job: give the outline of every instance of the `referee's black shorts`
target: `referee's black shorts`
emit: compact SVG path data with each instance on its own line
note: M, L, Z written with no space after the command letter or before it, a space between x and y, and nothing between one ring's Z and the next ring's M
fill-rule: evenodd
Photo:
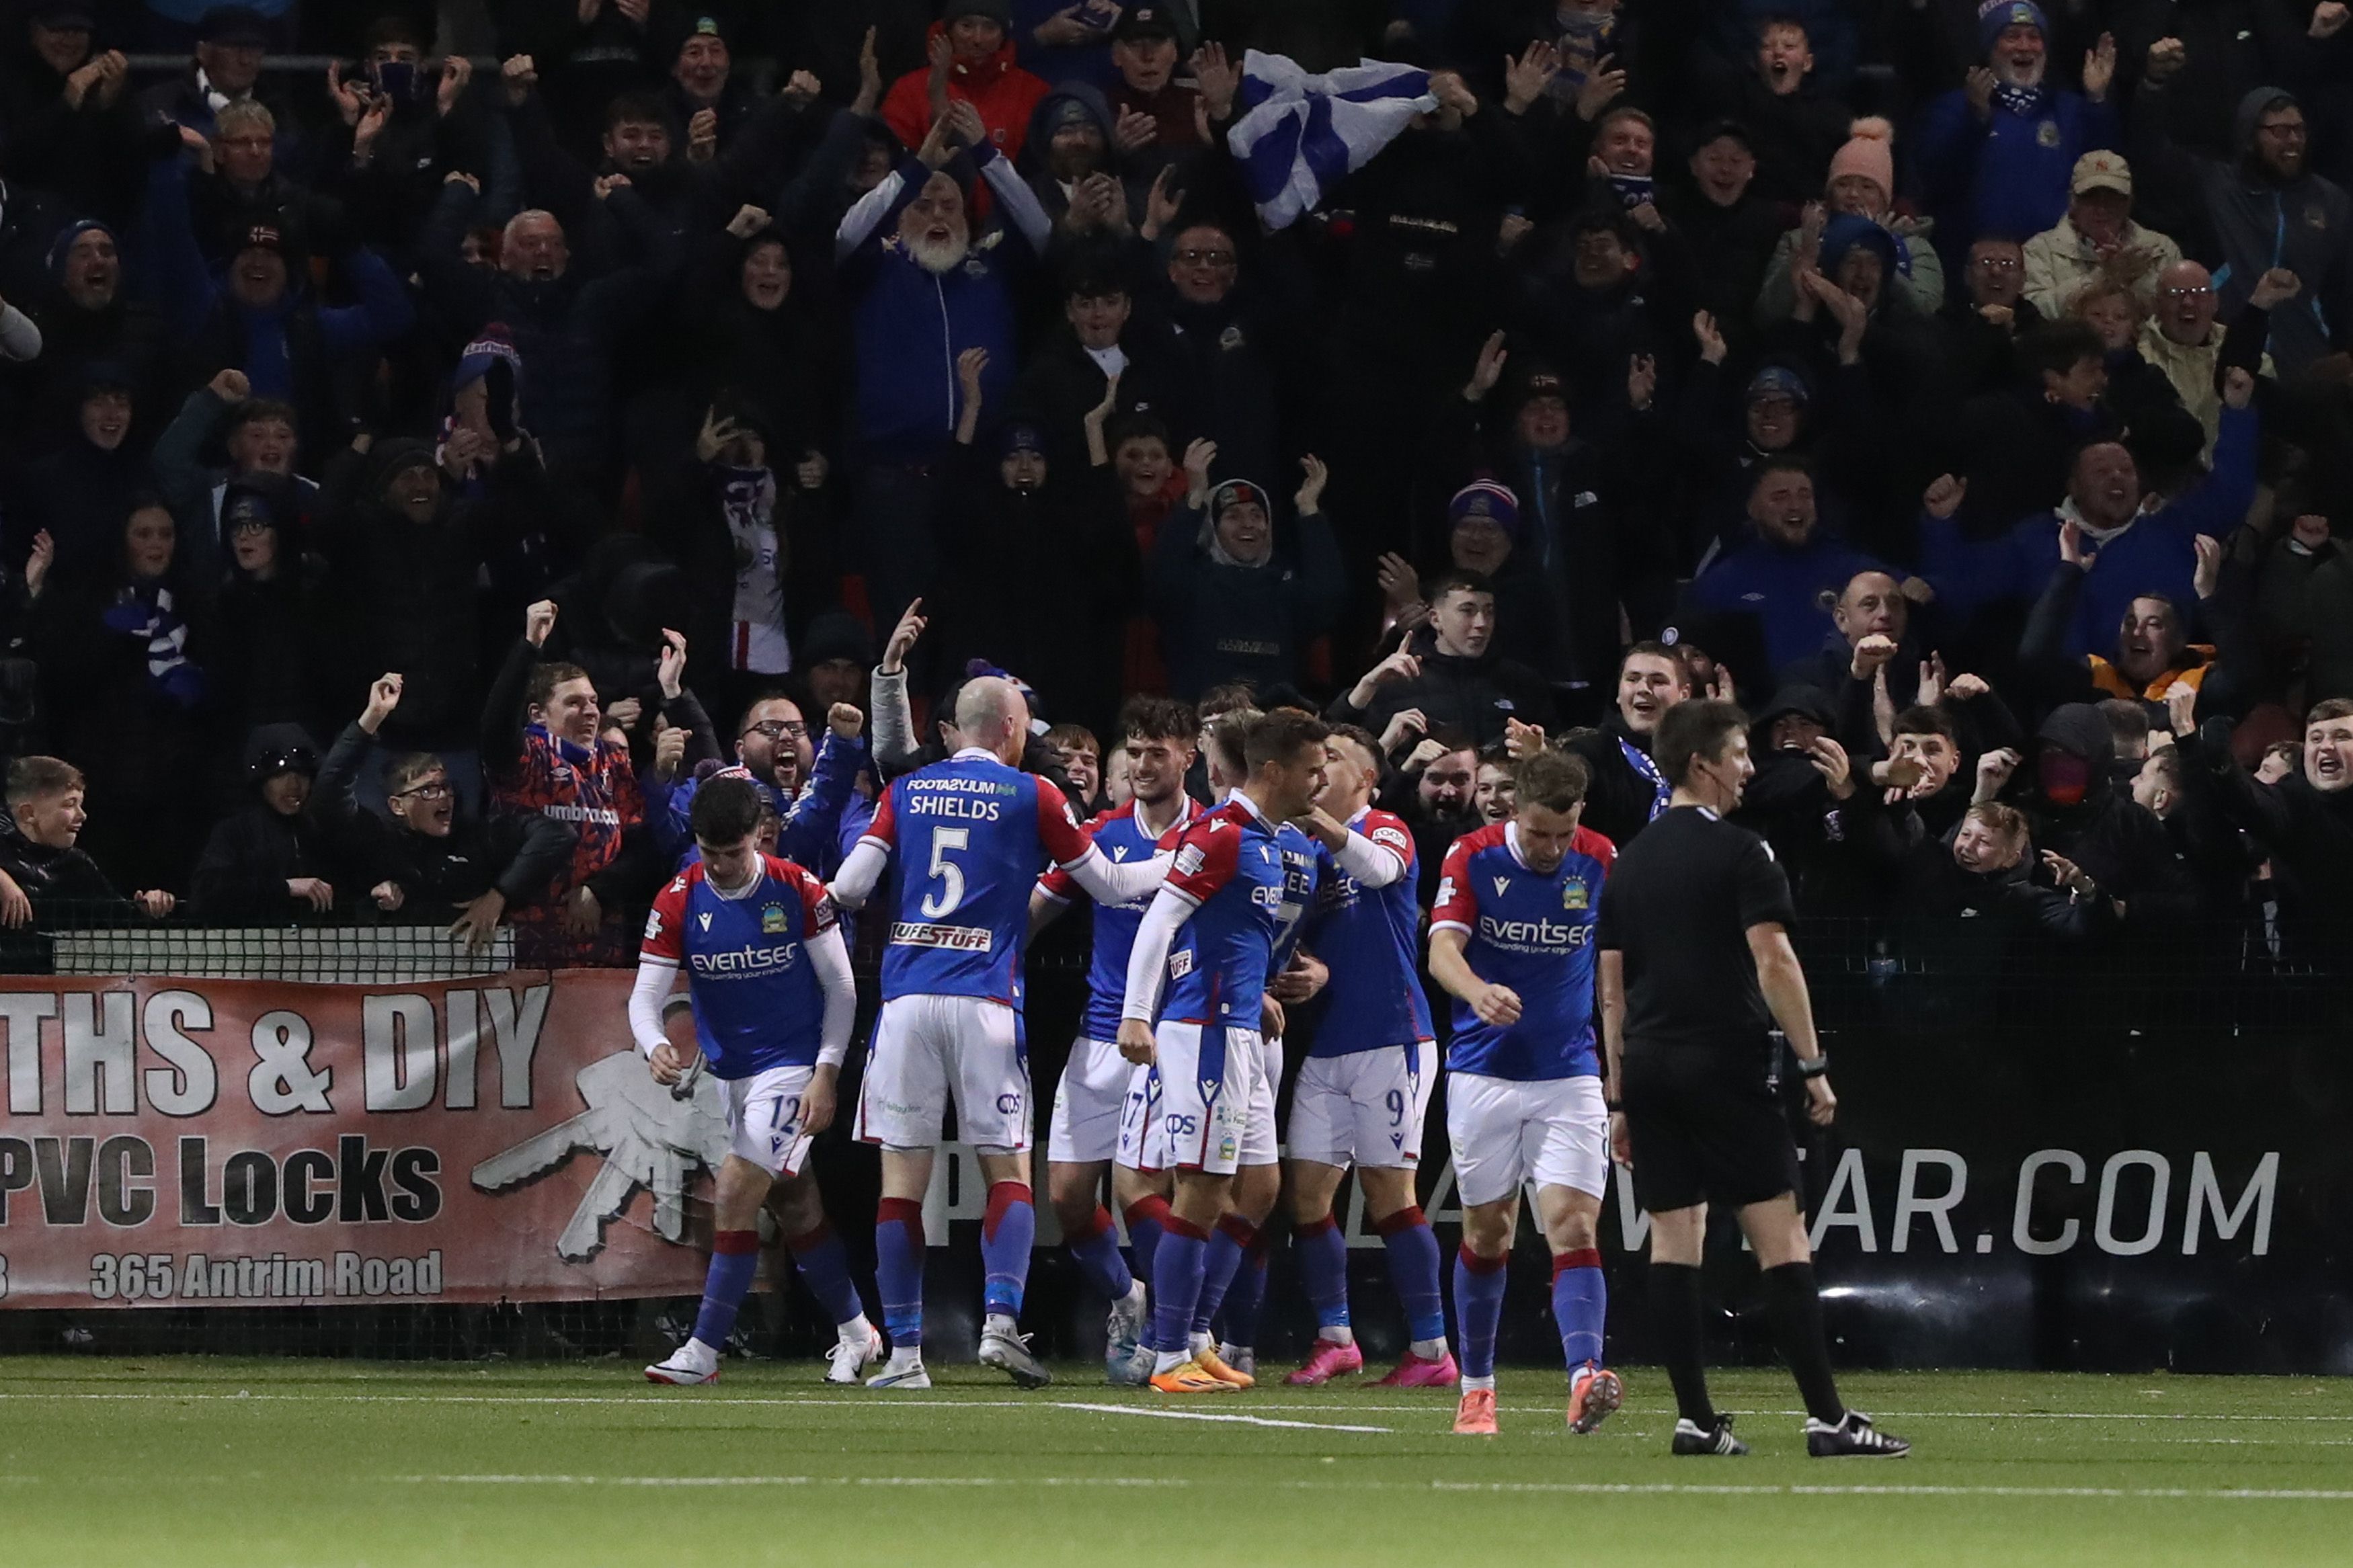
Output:
M1736 1208L1801 1190L1798 1153L1786 1114L1767 1078L1769 1045L1762 1040L1755 1050L1629 1047L1624 1058L1622 1095L1631 1143L1633 1188L1637 1202L1646 1213L1669 1213L1705 1202Z

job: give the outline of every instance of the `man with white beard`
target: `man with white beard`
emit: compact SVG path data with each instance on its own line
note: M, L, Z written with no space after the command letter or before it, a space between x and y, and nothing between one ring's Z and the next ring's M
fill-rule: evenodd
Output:
M1980 235L2023 238L2053 227L2069 210L2072 171L2083 153L2119 146L2120 130L2110 91L2116 60L2114 38L2105 33L2083 58L2079 93L2058 87L2049 57L2050 26L2041 0L1981 0L1977 11L1979 61L1968 70L1965 85L1933 100L1922 115L1912 154L1936 223L1938 247L1956 258Z
M953 438L962 410L955 366L960 353L976 347L987 353L981 390L984 407L1006 407L1017 363L1015 281L1043 253L1052 226L1031 190L991 142L976 109L959 100L934 125L923 146L847 210L835 237L841 288L854 302L855 388L853 452L866 552L862 563L877 624L890 624L923 592L934 563L929 527L934 471ZM983 221L975 222L974 177L988 186Z

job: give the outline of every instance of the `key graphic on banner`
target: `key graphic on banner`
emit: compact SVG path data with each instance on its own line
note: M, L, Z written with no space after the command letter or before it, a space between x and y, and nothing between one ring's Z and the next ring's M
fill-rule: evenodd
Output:
M491 1193L533 1180L559 1167L575 1152L603 1154L605 1163L557 1240L558 1256L575 1262L591 1258L602 1247L605 1225L617 1217L638 1188L648 1188L655 1196L654 1230L668 1242L682 1239L684 1185L696 1169L715 1171L727 1153L728 1141L719 1084L706 1075L697 1077L691 1096L681 1100L653 1080L642 1058L633 1050L618 1052L582 1069L575 1081L589 1109L476 1165L470 1177L477 1188Z

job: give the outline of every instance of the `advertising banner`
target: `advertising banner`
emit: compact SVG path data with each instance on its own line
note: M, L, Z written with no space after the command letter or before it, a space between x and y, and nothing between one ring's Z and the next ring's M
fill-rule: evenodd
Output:
M9 981L0 990L6 1114L0 1121L0 1307L107 1307L567 1300L700 1292L708 1237L691 1235L685 1194L726 1152L719 1087L705 1075L683 1100L653 1084L626 1026L628 972L532 972L404 987L174 979Z

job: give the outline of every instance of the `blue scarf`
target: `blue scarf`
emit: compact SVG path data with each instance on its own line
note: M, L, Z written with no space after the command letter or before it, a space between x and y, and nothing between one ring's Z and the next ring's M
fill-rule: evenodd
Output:
M2042 86L2021 87L2005 83L1997 86L1993 94L1993 103L2001 110L2015 115L2030 117L2040 112L2046 100L2046 91Z
M102 623L115 631L144 641L149 681L157 693L183 709L195 706L206 694L205 672L186 658L187 626L175 610L172 591L160 585L133 585L102 613Z
M1629 766L1651 783L1653 790L1653 799L1645 821L1654 821L1668 810L1672 791L1652 758L1621 735L1617 742Z

